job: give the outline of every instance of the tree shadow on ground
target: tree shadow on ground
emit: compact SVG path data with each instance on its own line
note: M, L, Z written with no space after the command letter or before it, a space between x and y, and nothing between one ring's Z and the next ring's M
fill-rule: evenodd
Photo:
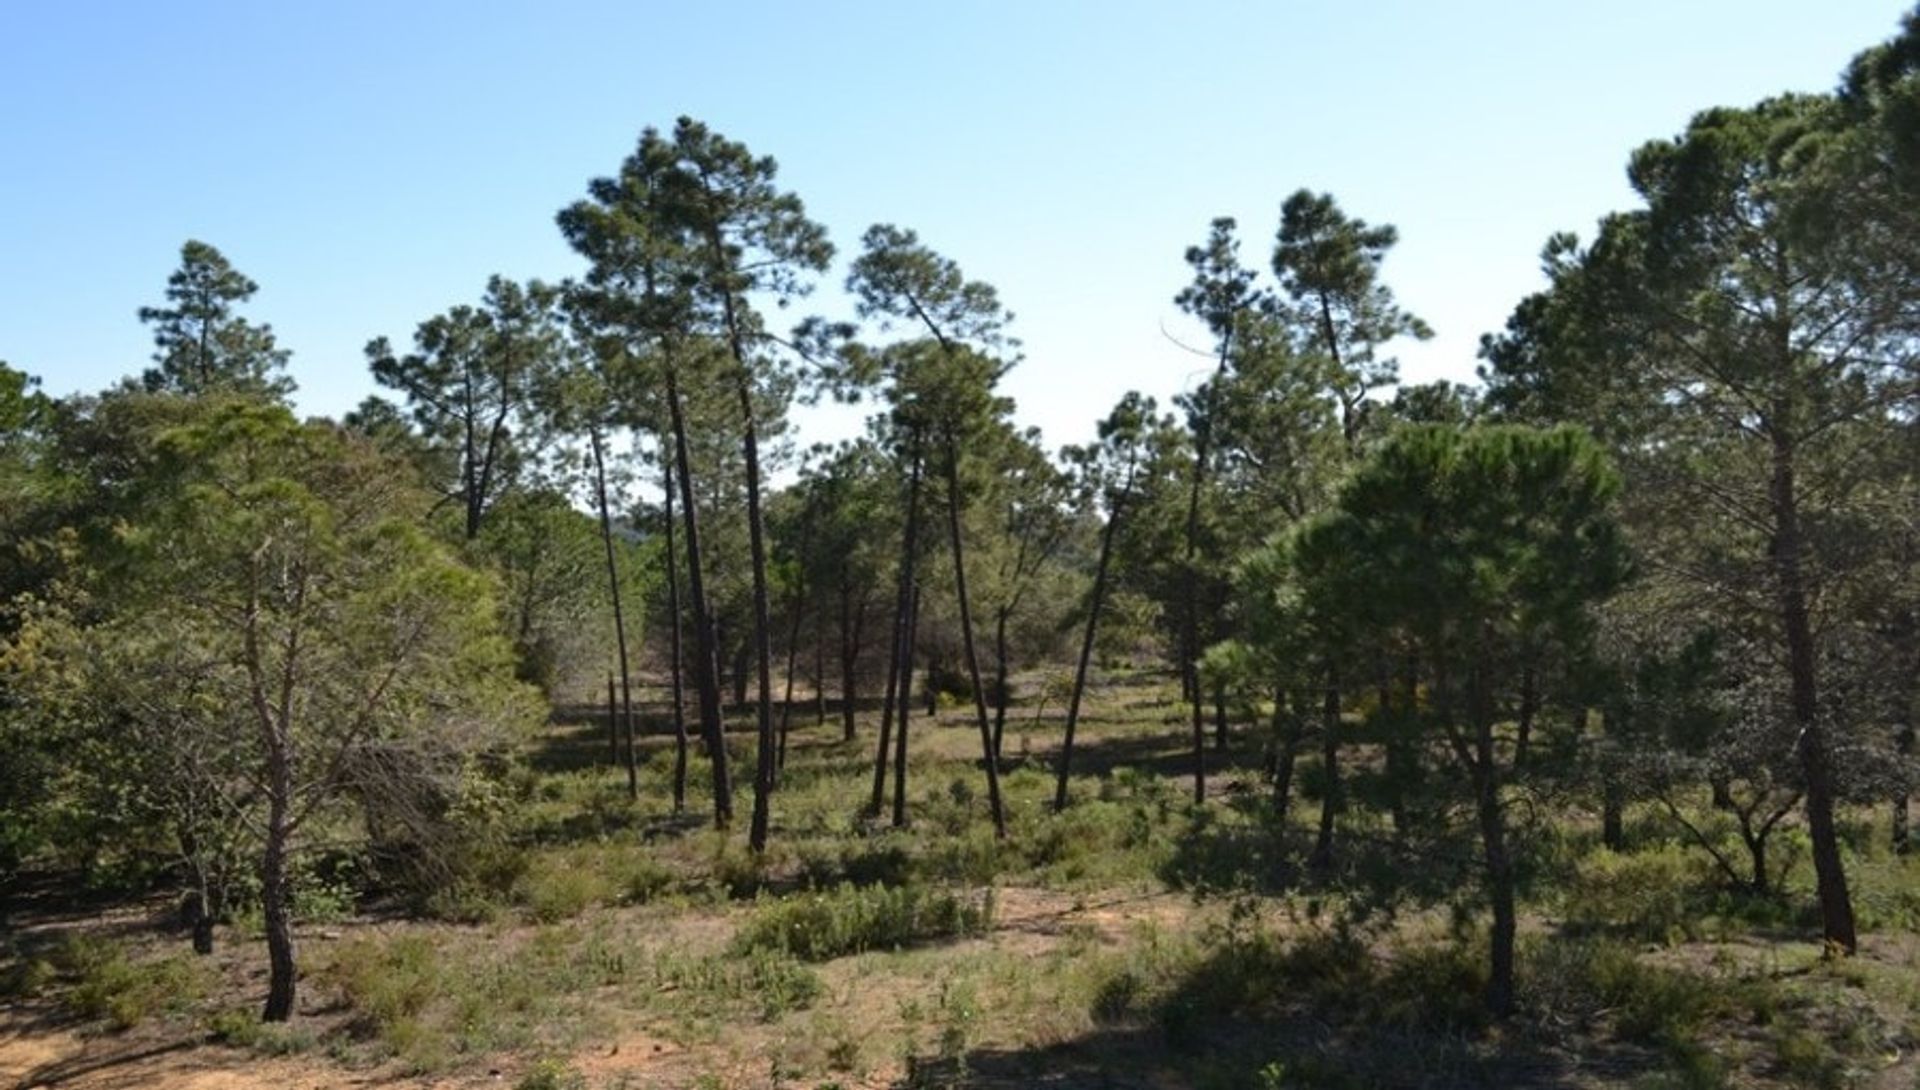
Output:
M1308 1008L1258 1020L1224 1016L1197 1036L1154 1024L1102 1029L1065 1042L1021 1048L980 1048L963 1054L914 1058L891 1090L919 1090L926 1087L985 1088L1048 1087L1063 1090L1156 1090L1185 1086L1387 1088L1414 1090L1572 1090L1600 1085L1624 1085L1663 1068L1659 1056L1641 1048L1582 1045L1576 1052L1523 1034L1391 1028L1337 1023Z

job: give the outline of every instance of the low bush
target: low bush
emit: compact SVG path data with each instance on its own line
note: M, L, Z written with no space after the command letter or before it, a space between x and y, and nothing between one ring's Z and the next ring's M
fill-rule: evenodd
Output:
M992 897L977 901L915 885L894 887L841 885L831 890L763 901L734 938L736 951L779 950L812 962L879 949L889 949L923 941L985 933L992 919Z
M127 1030L158 1014L177 1012L204 996L207 990L206 970L190 955L182 953L145 961L134 961L120 944L109 941L74 937L56 949L51 964L72 981L63 996L65 1004L81 1018L102 1020L115 1030Z

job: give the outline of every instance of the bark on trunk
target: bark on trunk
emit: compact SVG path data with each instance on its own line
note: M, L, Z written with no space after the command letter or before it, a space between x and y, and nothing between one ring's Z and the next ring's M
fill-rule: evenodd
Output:
M1003 741L1008 699L1008 609L996 610L995 652L996 666L994 689L994 708L992 726L992 751L996 762L1001 759L1003 752Z
M671 719L675 738L675 761L673 785L673 809L676 814L684 812L688 758L688 739L684 717L683 658L677 553L675 548L674 485L673 463L671 457L663 459L664 512L670 646L669 672L670 676Z
M916 592L914 583L915 561L917 556L922 474L921 441L917 430L910 438L906 517L903 530L892 641L889 650L889 669L874 776L872 808L877 818L884 806L887 770L895 726L904 731L909 705L907 679L911 672L912 643L911 632Z
M896 827L906 827L907 762L913 664L920 600L920 591L916 584L910 597L906 632L899 683L899 702L894 745L894 790L892 812L892 824Z
M685 530L689 596L695 627L695 683L702 731L711 760L716 827L726 828L732 820L732 795L717 674L717 652L714 625L705 590L698 510L690 475L691 458L675 369L668 367L664 376L675 449L674 454Z
M1109 567L1114 539L1124 505L1131 490L1133 478L1133 465L1130 459L1126 483L1103 528L1100 549L1089 604L1089 610L1069 701L1062 746L1056 778L1054 808L1056 812L1063 810L1067 803L1069 778L1076 727L1096 638L1097 628L1107 589Z
M976 648L966 578L961 521L961 497L958 467L959 451L953 436L948 434L945 443L948 517L964 655L972 688L987 780L989 809L997 838L1005 839L1006 825L998 772L997 749L986 705Z
M1317 869L1327 869L1333 861L1336 820L1342 804L1341 785L1338 763L1338 752L1341 698L1339 676L1330 674L1322 708L1322 765L1325 781L1319 827L1315 846L1310 857L1310 865Z
M607 490L602 437L598 427L590 428L590 442L595 474L595 492L602 532L606 567L616 631L616 647L621 691L627 695L625 744L625 761L630 799L638 796L637 771L631 709L630 667L625 628L622 596L614 546Z
M1805 783L1805 802L1825 942L1832 949L1851 955L1858 949L1855 922L1835 826L1835 796L1828 739L1819 715L1815 650L1807 600L1795 479L1795 452L1790 438L1783 432L1774 433L1771 491L1775 524L1773 556L1779 602L1787 645L1792 710L1799 735L1797 748ZM1792 419L1783 407L1773 415L1776 422Z

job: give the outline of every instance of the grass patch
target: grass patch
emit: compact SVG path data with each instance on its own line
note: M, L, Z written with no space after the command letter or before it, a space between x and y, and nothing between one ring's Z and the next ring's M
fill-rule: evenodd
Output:
M991 924L993 909L991 893L978 900L915 885L891 887L844 884L829 890L762 901L737 934L732 948L739 952L778 950L808 961L821 961L866 951L892 949L923 942L985 933Z

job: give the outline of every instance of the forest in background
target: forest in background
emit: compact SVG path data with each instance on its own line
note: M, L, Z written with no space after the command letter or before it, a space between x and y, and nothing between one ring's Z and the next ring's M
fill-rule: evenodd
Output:
M1230 218L1203 225L1176 302L1209 332L1208 377L1169 405L1129 393L1086 445L1050 450L997 385L1022 358L1006 302L904 226L872 225L845 259L768 158L688 118L655 130L555 217L582 270L559 284L491 276L479 296L365 348L378 395L339 421L296 416L285 347L245 308L258 287L209 243L190 240L152 308L153 366L98 394L48 398L26 372L0 364L0 870L13 890L1 967L9 994L128 1028L181 995L205 993L215 1038L271 1051L303 1038L279 1026L346 1004L340 1040L380 1043L357 1060L456 1069L487 1046L407 1043L456 992L394 995L330 957L312 1004L303 930L376 918L461 927L554 926L612 911L719 912L739 928L693 977L734 999L787 995L761 1021L809 1008L812 963L985 934L1031 890L1190 893L1189 949L1081 981L1087 1027L1150 1023L1177 1055L1227 1055L1174 1067L1230 1085L1339 1085L1362 1061L1331 1044L1385 1025L1437 1036L1464 1067L1355 1076L1351 1085L1508 1084L1512 1056L1593 1037L1649 1050L1641 1081L1862 1085L1920 1044L1920 865L1911 860L1920 606L1920 12L1843 71L1836 91L1708 110L1628 158L1637 205L1544 245L1546 286L1482 341L1478 384L1400 384L1394 346L1431 335L1388 284L1396 230L1300 189L1256 244ZM1871 993L1859 1018L1835 1025L1840 999L1782 1000L1779 964L1715 987L1654 956L1731 939L1749 951L1813 948L1812 971ZM140 956L28 921L60 904L159 904ZM827 399L872 407L860 438L809 447L788 422L794 406ZM942 1067L907 1047L890 1079L973 1079L967 1019L937 1035ZM182 985L215 957L262 958L257 1006L237 1018L233 983ZM1781 1028L1765 1052L1709 1045L1740 1019ZM806 316L812 288L844 281L857 320ZM585 1079L549 1039L507 1047L557 1057L525 1078ZM1563 978L1585 980L1592 1010L1563 1022ZM404 970L406 938L358 959ZM1063 980L1099 959L1063 954ZM1301 1035L1302 1016L1347 1027Z

